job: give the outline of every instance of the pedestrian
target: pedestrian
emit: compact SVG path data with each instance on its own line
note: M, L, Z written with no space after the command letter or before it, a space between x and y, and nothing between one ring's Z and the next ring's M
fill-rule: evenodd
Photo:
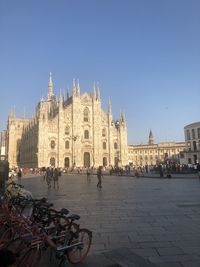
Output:
M164 173L163 175L163 168L162 164L159 164L159 168L158 166L159 170L160 177L163 177Z
M102 166L98 166L100 167L97 169L97 177L98 179L97 188L102 188Z
M90 181L90 173L91 175L90 170L88 166L87 170L86 174L87 172L87 181Z
M145 171L148 175L148 165L146 163L145 167Z
M53 177L54 185L54 189L56 184L57 188L58 190L59 188L59 171L56 167L53 172Z
M49 167L47 167L45 176L48 188L48 189L51 188L51 184L52 172Z
M198 177L200 180L200 163L197 163L197 167Z
M19 181L20 182L21 182L22 172L20 167L18 170L17 176Z

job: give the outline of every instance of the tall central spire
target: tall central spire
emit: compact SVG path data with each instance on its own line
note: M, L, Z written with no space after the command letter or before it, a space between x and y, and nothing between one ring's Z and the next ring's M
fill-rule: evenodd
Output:
M52 74L50 71L49 77L48 92L48 100L52 98L51 97L53 96L53 85L52 78Z

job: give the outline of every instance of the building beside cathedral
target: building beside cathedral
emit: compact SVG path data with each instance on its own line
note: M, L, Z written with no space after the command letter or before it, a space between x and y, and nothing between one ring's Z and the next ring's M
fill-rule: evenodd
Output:
M92 94L85 93L81 94L79 82L73 81L72 95L67 94L65 99L61 92L58 100L53 93L53 86L52 77L50 73L48 88L48 94L46 99L43 99L38 103L34 117L30 119L24 118L17 118L15 114L11 113L8 118L7 132L8 138L7 150L8 152L8 160L11 167L17 166L32 167L54 166L59 167L71 167L75 166L82 167L96 167L100 165L107 166L111 165L113 166L126 165L128 161L127 130L125 116L122 112L118 121L114 121L110 101L109 102L107 112L103 111L101 104L100 91L98 87L94 86Z
M184 154L184 162L187 164L195 164L200 163L200 122L194 122L184 127L185 140L186 144L186 148Z
M150 166L157 165L161 162L168 161L166 160L171 160L178 163L180 160L180 156L182 155L185 148L185 142L164 142L155 144L153 134L151 130L150 129L149 140L148 144L136 145L132 145L128 146L128 152L129 164L131 164L134 166L143 166L147 165Z
M7 136L7 132L8 131L4 130L0 133L0 159L2 160L6 158L6 146Z

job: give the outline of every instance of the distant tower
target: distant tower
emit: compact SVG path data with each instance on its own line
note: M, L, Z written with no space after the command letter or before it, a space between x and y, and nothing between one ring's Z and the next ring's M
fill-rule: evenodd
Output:
M149 139L149 145L153 145L154 143L154 139L153 134L150 128Z
M52 74L50 71L49 77L48 92L48 100L50 100L53 95L53 85L52 78Z

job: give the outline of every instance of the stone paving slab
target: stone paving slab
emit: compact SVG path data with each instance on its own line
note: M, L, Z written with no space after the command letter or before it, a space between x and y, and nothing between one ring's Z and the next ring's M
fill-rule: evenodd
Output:
M102 254L108 258L114 261L122 267L156 267L157 265L152 263L148 260L134 253L129 249L125 248L122 248L108 252Z
M200 202L200 179L193 177L185 177L185 179L159 179L113 176L105 176L103 179L103 188L99 191L96 186L97 182L96 176L91 176L90 181L83 175L64 175L59 179L60 187L58 190L52 188L48 191L47 186L42 177L34 177L26 179L22 178L22 182L28 190L32 191L34 196L39 197L47 197L49 201L54 203L55 208L67 207L71 213L77 213L81 216L80 223L81 227L90 229L93 233L93 240L90 253L86 261L98 255L124 247L161 267L200 266L200 212L199 208Z
M79 264L73 265L69 263L66 264L66 266L70 267L74 266L79 267L158 267L157 265L152 263L148 260L134 253L129 249L125 248L122 248L118 249L103 253L99 254L95 254L88 256L84 262ZM46 253L41 262L40 267L47 267L45 266L53 267L58 266L59 262L55 259L54 259L50 262L48 257L48 253Z

